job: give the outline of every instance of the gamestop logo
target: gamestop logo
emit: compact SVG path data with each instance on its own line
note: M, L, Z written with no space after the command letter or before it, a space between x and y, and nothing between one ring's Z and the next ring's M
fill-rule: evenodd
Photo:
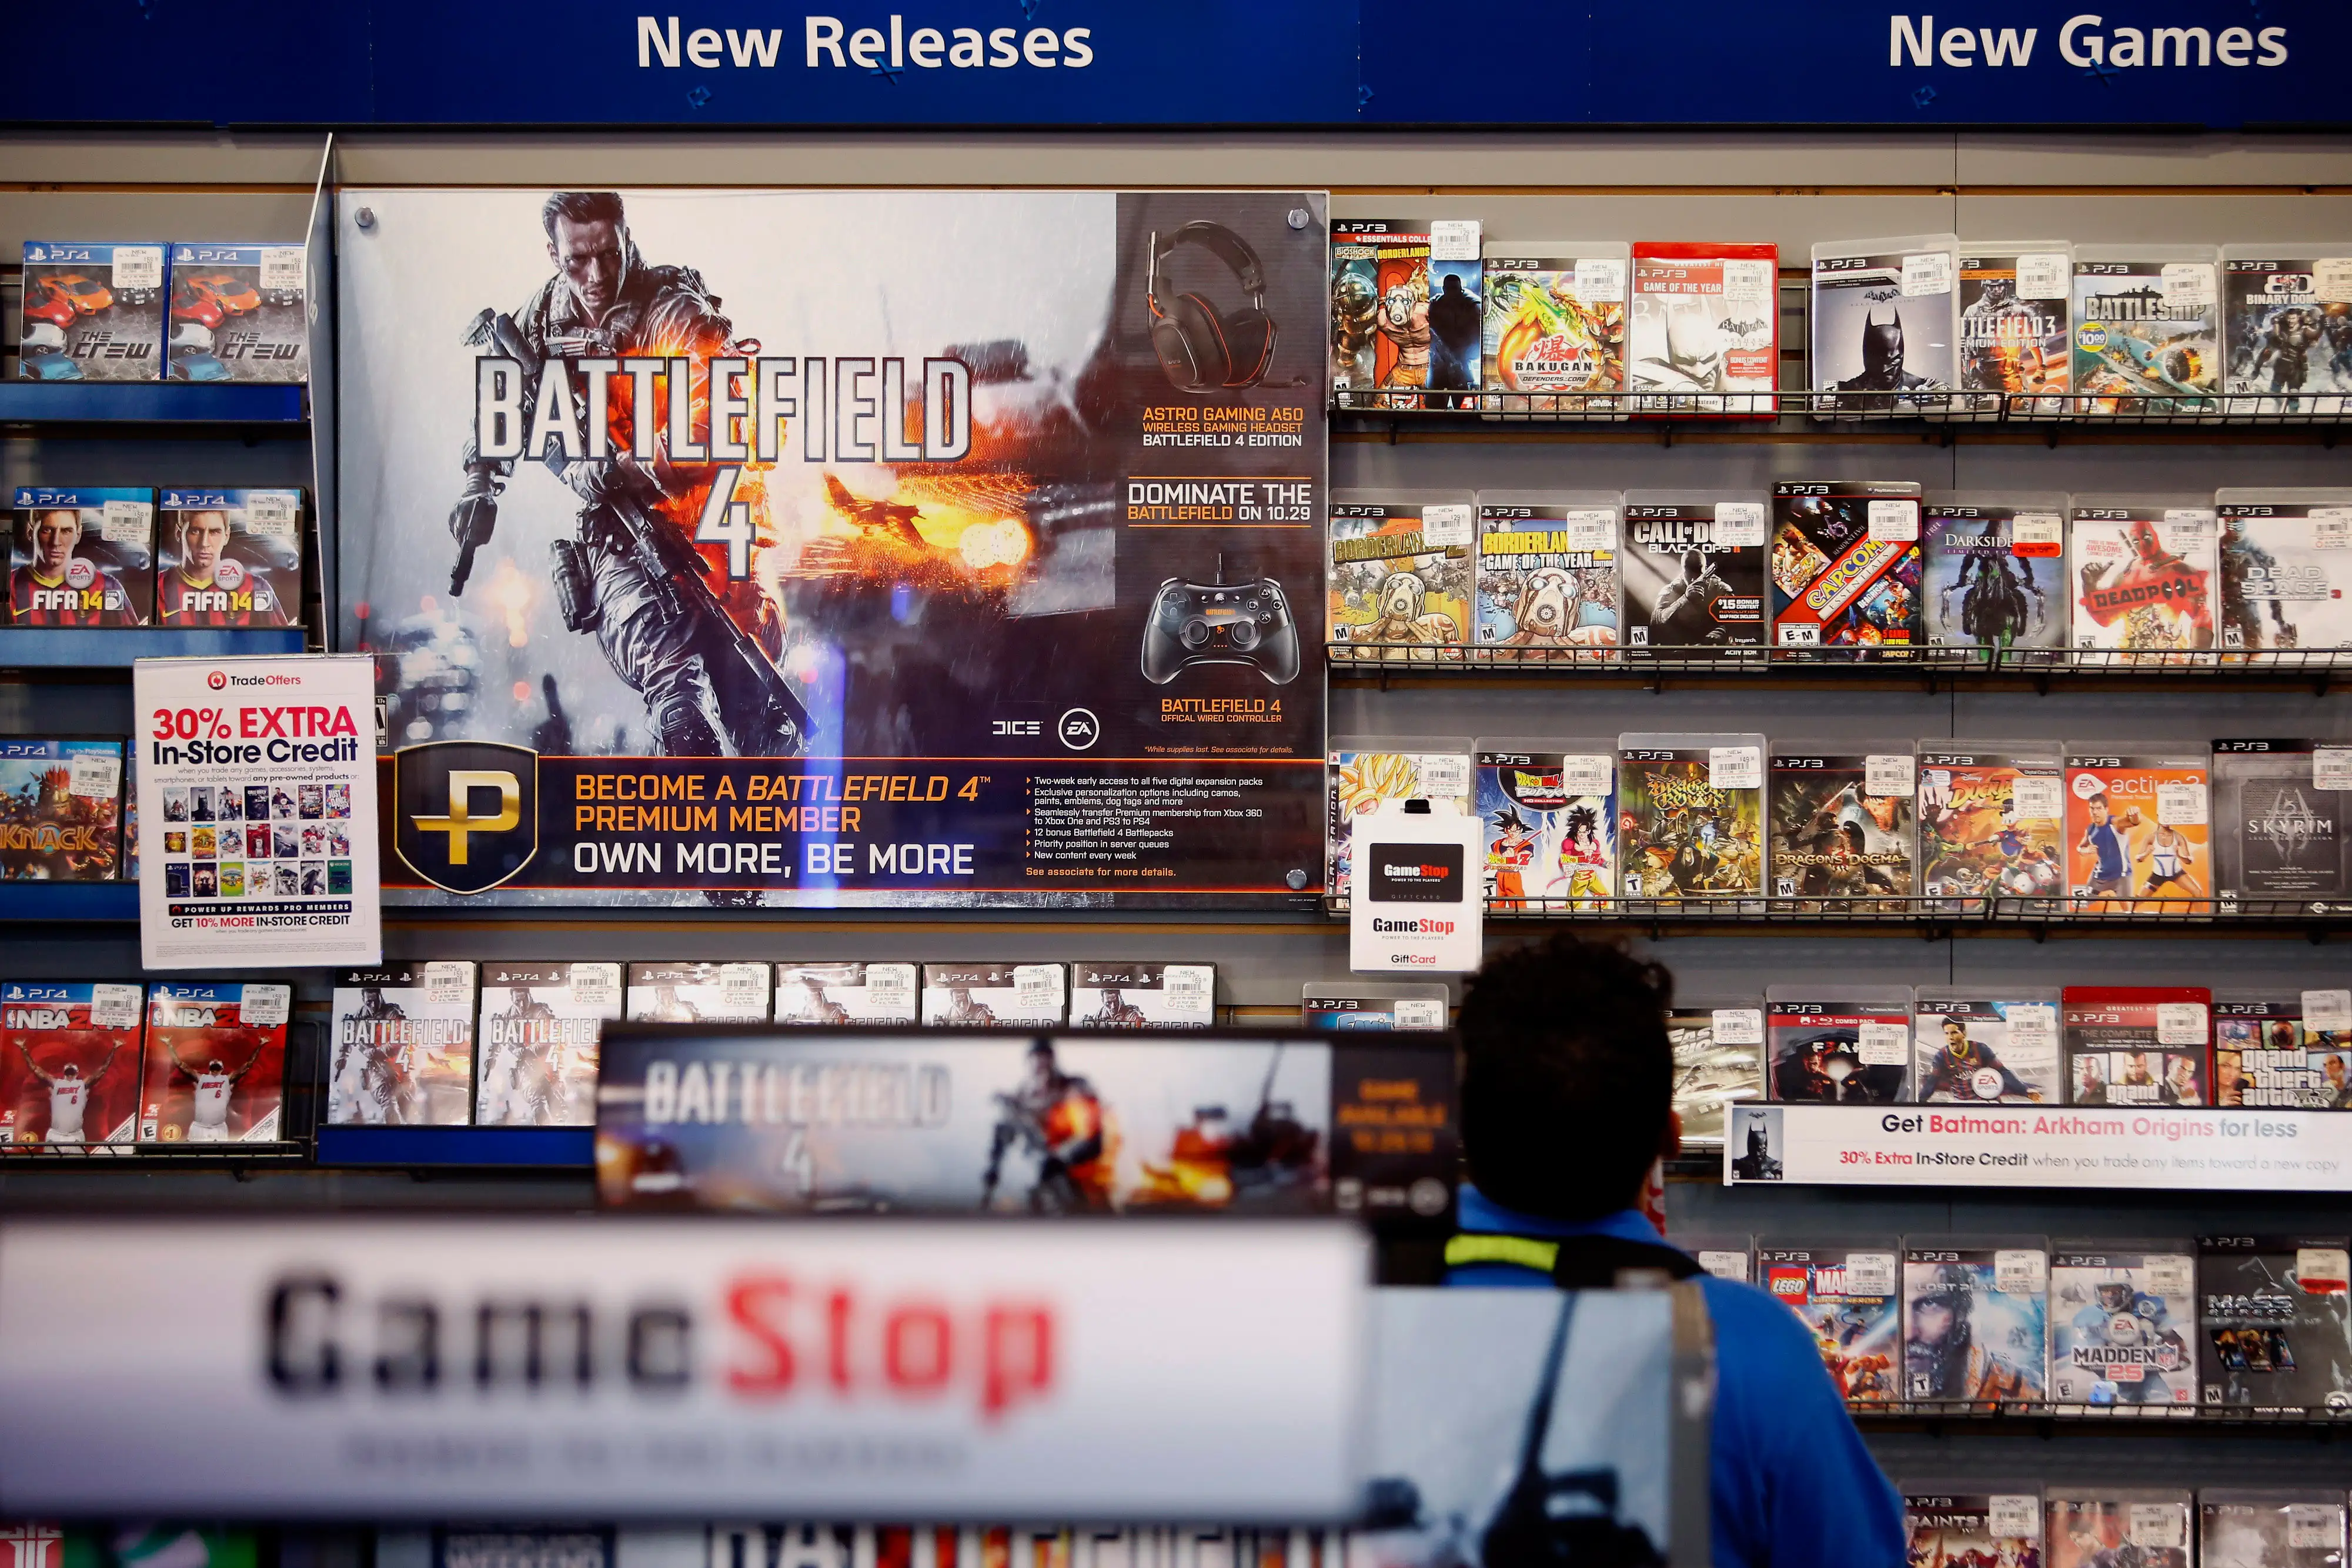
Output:
M1400 844L1375 842L1370 849L1370 897L1374 903L1462 903L1465 886L1464 852L1460 845L1422 843Z

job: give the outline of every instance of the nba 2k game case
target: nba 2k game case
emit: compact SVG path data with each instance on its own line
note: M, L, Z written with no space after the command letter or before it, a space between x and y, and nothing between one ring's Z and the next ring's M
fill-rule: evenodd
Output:
M2352 887L2345 864L2345 846L2349 837L2345 791L2319 787L2317 766L2324 742L2306 738L2222 738L2213 742L2211 768L2216 906L2221 914L2293 915L2341 900Z
M2059 1027L2061 994L2057 989L1980 983L1968 988L1920 988L1915 1004L1915 1099L1921 1103L2063 1103L2063 1096Z
M2221 378L2218 250L2210 246L2080 246L2074 254L2074 345L2070 413L2079 415L2160 415L2218 418Z
M2347 1251L2352 1240L2340 1232L2294 1236L2208 1236L2198 1240L2197 1280L2203 1405L2273 1410L2342 1411L2352 1407L2352 1294L2347 1294Z
M2073 1487L2047 1489L2044 1508L2048 1568L2118 1568L2128 1563L2138 1568L2189 1568L2191 1536L2191 1497L2188 1491Z
M632 962L627 968L625 1017L630 1021L675 1023L767 1021L771 1015L771 968L764 963L666 962Z
M1590 401L1580 393L1616 394L1623 388L1630 247L1622 242L1488 241L1485 245L1483 390L1499 393L1502 413L1580 413L1596 417L1623 417L1612 394Z
M155 604L157 624L174 627L285 626L299 624L302 599L303 493L294 490L206 490L165 488L161 498Z
M1772 244L1641 241L1633 245L1627 382L1638 413L1769 417L1777 413L1779 351L1778 247Z
M2118 1107L2168 1107L2208 1103L2210 992L2204 987L2067 987L2063 993L2062 1019L2067 1070L2069 1104Z
M438 960L338 972L333 991L326 1122L332 1125L463 1126L471 1122L477 966L469 961Z
M1783 662L1838 662L1910 657L1920 639L1921 487L1916 484L1871 481L1780 481L1774 486L1771 558L1774 659Z
M2213 1103L2220 1106L2319 1110L2352 1109L2352 1082L2347 1082L2352 1053L2347 1047L2352 1030L2315 1025L2305 1014L2305 993L2294 991L2224 990L2217 993L2212 1006L2214 1039ZM2330 997L2312 992L2321 1025L2342 1023L2341 991ZM2340 1001L2333 1017L2326 1016L2329 1001Z
M112 244L27 240L23 246L23 285L18 377L39 381L155 382L163 374L165 246L160 244Z
M2347 413L2347 393L2352 393L2352 256L2321 256L2307 244L2236 244L2223 247L2221 276L2224 412L2230 417L2340 416Z
M2052 1254L2049 1290L2051 1343L2050 1400L2058 1404L2099 1406L2195 1405L2197 1398L2195 1256L2187 1242L2058 1242Z
M305 249L302 246L176 243L171 251L172 320L165 379L203 382L306 383L309 379L309 334L306 308Z
M2208 1568L2342 1568L2346 1545L2346 1499L2339 1490L2225 1490L2206 1488L2199 1495L2199 1554Z
M847 1024L916 1024L919 1020L919 966L908 963L779 963L774 973L774 1019L775 1022L835 1026Z
M482 1125L593 1125L603 1025L624 1017L623 966L613 962L560 962L533 964L491 963L483 966L480 982L480 1023L478 1032L477 1124Z
M1668 651L1676 655L1761 662L1766 641L1768 501L1754 493L1654 490L1626 493L1619 566L1622 587L1623 643L1628 648Z
M1951 234L1816 244L1811 249L1811 349L1812 411L1817 417L1853 418L1870 414L1942 414L1948 409L1957 379L1956 356L1958 239Z
M1484 899L1490 909L1520 912L1531 907L1601 910L1616 891L1615 740L1485 737L1475 742L1476 810L1486 835Z
M1902 1489L1908 1562L1919 1568L1981 1568L2002 1564L2019 1568L2042 1563L2042 1493L2039 1482L2006 1481L1987 1486L1906 1480Z
M1360 219L1336 221L1331 231L1333 383L1336 405L1343 409L1446 406L1435 398L1423 399L1433 390L1475 391L1479 384L1483 324L1480 224L1475 220Z
M1667 902L1760 895L1764 891L1764 739L1759 733L1630 733L1619 736L1620 885L1623 898Z
M1208 1029L1215 1023L1215 965L1134 961L1083 961L1073 964L1069 1027L1088 1030Z
M1328 507L1328 643L1352 651L1335 656L1386 663L1458 662L1471 633L1475 539L1473 497L1453 491L1335 491Z
M2211 914L2209 753L2126 747L2106 753L2070 751L2066 757L2069 907L2077 914Z
M154 582L155 491L143 488L61 488L28 486L16 490L10 559L10 623L18 626L136 626L152 620Z
M0 881L113 881L121 873L122 844L121 815L125 747L121 737L0 737Z
M1769 988L1767 1018L1769 1098L1784 1103L1891 1104L1909 1100L1913 993L1909 988L1829 987L1808 985Z
M1756 1255L1757 1276L1766 1291L1792 1309L1809 1332L1840 1394L1850 1404L1885 1405L1896 1402L1900 1338L1900 1248L1892 1239L1825 1245L1783 1242L1759 1237Z
M1815 913L1829 908L1907 914L1916 885L1915 755L1908 746L1877 754L1787 742L1774 747L1768 763L1769 837L1768 871L1774 897L1799 900L1798 913ZM1875 894L1903 902L1880 906L1867 902Z
M2268 653L2277 663L2325 665L2352 660L2352 603L2345 596L2352 587L2352 489L2232 487L2215 492L2215 510L2219 521L2220 642L2226 663L2231 653Z
M2004 411L2046 418L2063 414L2072 377L2072 247L2064 241L1966 241L1958 249L1959 385L1968 395L1958 401L1969 418L1998 418Z
M282 1140L287 1038L292 988L283 984L163 981L149 987L144 1072L138 1141L143 1143L269 1143Z
M1601 658L1618 645L1621 616L1618 542L1622 497L1613 492L1485 491L1477 497L1475 642L1497 662L1547 664Z
M2071 618L2077 664L2096 666L2188 663L2181 652L2212 648L2215 638L2214 581L2219 563L2215 512L2209 499L2200 496L2076 495L2072 498L2067 536L2067 562L2075 591Z
M1938 1236L1928 1245L1906 1245L1904 1264L1904 1398L1933 1406L2040 1403L2045 1396L2048 1364L2047 1315L2048 1251L2043 1237L1985 1239Z
M1764 1014L1756 998L1711 1001L1703 998L1678 1003L1668 1012L1667 1030L1674 1067L1673 1107L1682 1121L1684 1147L1695 1151L1721 1149L1727 1137L1729 1106L1764 1097Z
M1001 1027L1061 1027L1067 1018L1067 977L1066 967L1058 963L964 962L924 964L920 1001L920 1023L926 1027L963 1028Z
M1449 991L1445 984L1435 982L1396 982L1347 978L1307 982L1302 988L1301 1018L1303 1026L1317 1030L1430 1031L1445 1030L1449 1018Z
M1382 737L1378 738L1334 736L1329 738L1326 779L1326 892L1331 897L1343 900L1350 894L1354 826L1358 819L1377 811L1385 801L1426 799L1439 813L1467 814L1473 808L1473 745L1467 738Z
M0 1144L52 1147L133 1143L138 1130L142 1080L142 990L137 983L35 982L11 981L0 986Z
M1922 609L1926 644L1932 657L1958 653L1973 660L2023 664L2055 662L2051 652L2066 646L2070 595L2065 580L2063 545L2069 498L2065 494L1929 492L1922 503Z

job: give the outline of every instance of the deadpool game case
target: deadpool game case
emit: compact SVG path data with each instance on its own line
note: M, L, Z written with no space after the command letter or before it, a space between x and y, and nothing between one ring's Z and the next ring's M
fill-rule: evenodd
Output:
M2191 1498L2189 1492L2053 1487L2045 1495L2045 1531L2048 1568L2189 1568Z
M20 736L0 737L0 881L117 881L121 872L123 741L118 737L44 737Z
M2203 497L2075 495L2068 517L2067 561L2074 586L2073 640L2079 664L2118 664L2184 663L2180 652L2212 648L2215 639L2215 580L2218 570L2218 540L2214 509Z
M1618 546L1621 498L1615 492L1481 491L1477 503L1475 642L1498 662L1548 664L1598 658L1618 646L1621 613Z
M165 488L161 498L155 601L157 624L173 627L280 627L299 624L302 601L302 494L293 490L206 490Z
M1067 980L1066 966L1056 963L966 962L924 964L920 998L920 1023L926 1027L965 1028L997 1027L1061 1027L1067 1019Z
M1469 495L1448 491L1335 491L1328 510L1328 618L1329 643L1362 651L1375 662L1423 664L1458 660L1470 639L1474 587L1475 507Z
M471 1122L477 966L469 961L438 960L338 972L333 991L326 1122L334 1125L449 1126Z
M1435 388L1476 389L1483 321L1479 305L1481 228L1477 220L1358 219L1334 221L1331 233L1333 387L1341 408L1421 407L1426 391Z
M1969 988L1920 988L1915 1005L1915 1097L1921 1103L2063 1103L2064 1099L2060 1048L2060 992L2030 988L1979 985Z
M1761 660L1766 636L1768 503L1754 495L1718 492L1628 491L1619 565L1622 584L1625 646L1738 661Z
M2226 246L2221 252L2221 310L2224 413L2231 417L2341 416L2347 412L2347 393L2352 393L2352 256L2315 257L2307 246L2269 245Z
M628 1021L675 1023L730 1022L763 1022L771 1019L771 967L764 963L667 962L633 962L627 967L625 1015Z
M2339 662L2332 653L2352 659L2352 603L2344 597L2352 585L2352 488L2223 488L2214 493L2219 528L2219 640L2226 663L2231 653L2266 653L2273 663L2324 666Z
M1975 660L2029 664L2052 662L2052 652L2067 646L2070 593L2064 576L2063 543L2068 498L2063 493L2021 494L1932 492L1924 497L1922 509L1922 613L1926 645L1932 656L1958 651Z
M2206 1568L2342 1568L2347 1542L2347 1501L2341 1490L2221 1490L2207 1488L2200 1491L2198 1552Z
M1579 394L1616 394L1624 387L1629 246L1622 242L1487 241L1484 246L1484 326L1482 381L1486 393L1499 392L1503 413L1581 413L1602 418L1617 413L1613 395L1591 401Z
M142 1143L269 1143L282 1140L287 1034L292 988L283 984L164 981L149 987L144 1073L138 1140Z
M2051 1400L2058 1404L2098 1406L2194 1405L2197 1397L2195 1256L2185 1243L2057 1244L2050 1267Z
M2072 248L2063 241L1969 242L1961 244L1958 258L1958 385L1971 395L1958 401L1971 417L1998 417L2006 408L2040 416L2061 415L2071 380L2072 340L2071 287Z
M1759 895L1764 892L1764 736L1754 733L1633 733L1619 736L1620 885L1624 898L1670 902Z
M1811 368L1814 413L1830 417L1946 413L1956 381L1958 239L1952 235L1819 243L1811 250Z
M1752 998L1742 1001L1712 1003L1703 1000L1676 1004L1667 1014L1667 1031L1674 1066L1673 1107L1681 1119L1685 1149L1697 1152L1721 1149L1727 1134L1728 1108L1737 1103L1760 1101L1764 1096L1764 1013Z
M1908 1561L1916 1568L2036 1568L2042 1562L2042 1496L2038 1483L2001 1483L1994 1487L1948 1485L1930 1482L1906 1482L1902 1489Z
M303 384L309 380L309 327L307 322L305 247L299 245L176 243L170 254L172 300L166 379L185 382Z
M2063 774L2062 756L2042 743L1986 741L1958 746L1923 744L1918 753L1919 786L1916 800L1922 892L1951 902L1943 906L1957 912L1975 912L1986 897L2055 898L2063 888Z
M1780 481L1774 486L1771 559L1774 658L1800 662L1837 662L1909 657L1921 640L1921 487L1916 484L1875 481Z
M2048 1250L2043 1239L2038 1237L1979 1242L1958 1238L1937 1238L1930 1246L1906 1246L1904 1265L1904 1397L1927 1404L2042 1402L2046 1393L2048 1358L2047 1321Z
M2210 991L2204 988L2136 988L2068 987L2063 991L2062 1016L2070 1104L2118 1107L2170 1107L2208 1103Z
M1632 247L1632 297L1629 302L1627 387L1635 394L1635 413L1765 417L1776 413L1779 358L1778 247L1770 244L1643 241Z
M2225 738L2213 741L2211 769L2216 903L2219 913L2290 915L2319 911L2352 892L2345 863L2345 845L2352 837L2342 790L2317 788L2316 761L2321 742L2306 738Z
M1914 893L1916 760L1910 748L1871 754L1790 745L1774 748L1769 758L1769 878L1773 896L1804 900L1795 907L1802 914L1835 908L1904 914ZM1900 901L1892 904L1851 904L1875 894Z
M1825 995L1820 987L1780 987L1768 989L1768 1032L1771 1100L1785 1103L1889 1104L1910 1099L1912 991L1906 988L1870 991L1860 988Z
M14 492L15 523L11 537L9 622L16 626L137 626L152 620L154 584L155 491L144 488L63 488L24 486Z
M560 962L533 964L491 963L483 965L480 984L476 1124L482 1125L593 1125L602 1027L625 1016L622 965L610 962Z
M1302 988L1301 1019L1304 1027L1318 1030L1443 1030L1448 1026L1450 992L1444 984L1433 982L1393 982L1344 978L1334 981L1307 981Z
M1207 1029L1215 1023L1215 965L1210 964L1168 963L1138 961L1083 961L1073 964L1068 1022L1072 1028L1095 1030Z
M1350 894L1353 834L1356 821L1379 810L1387 801L1425 799L1438 813L1466 815L1473 810L1473 765L1471 742L1465 738L1360 737L1335 736L1329 739L1326 779L1326 891L1337 899Z
M2213 1002L2213 1103L2219 1106L2313 1110L2352 1110L2352 1078L2347 1078L2349 1030L2314 1027L2306 1017L2305 992L2218 992Z
M1615 894L1617 831L1614 739L1559 740L1486 737L1475 741L1475 807L1487 837L1483 895L1488 908L1507 911L1545 908L1601 909Z
M24 241L18 378L36 381L155 382L163 374L165 251L164 245L28 241Z
M2221 1236L2199 1239L2197 1275L2203 1405L2285 1411L2352 1409L2352 1295L2347 1294L2347 1251L2352 1240L2341 1233L2306 1236Z
M2218 250L2207 246L2083 246L2074 252L2073 395L2068 412L2092 414L2218 417L2221 378Z
M142 1087L142 990L137 983L38 982L11 981L0 986L0 1145L55 1147L132 1143L137 1135Z
M1898 1400L1896 1360L1900 1354L1900 1262L1896 1244L1868 1242L1824 1246L1779 1243L1759 1238L1756 1254L1757 1274L1766 1291L1791 1308L1808 1329L1839 1392L1848 1404L1889 1405Z
M2211 913L2210 823L2208 755L2202 749L2164 755L2151 748L2102 753L2071 752L2066 756L2069 906L2080 914Z
M774 1018L775 1022L821 1025L873 1024L913 1025L919 1021L919 966L909 963L780 963L774 967Z

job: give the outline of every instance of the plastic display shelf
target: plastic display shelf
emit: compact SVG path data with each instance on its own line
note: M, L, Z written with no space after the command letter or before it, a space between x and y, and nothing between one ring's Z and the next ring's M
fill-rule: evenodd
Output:
M0 922L44 923L56 922L134 921L138 918L138 887L134 882L108 882L0 881Z
M2190 1405L2070 1405L2021 1402L2004 1403L1914 1401L1895 1403L1848 1403L1849 1412L1864 1427L1916 1427L1968 1433L2028 1434L2053 1427L2209 1433L2218 1428L2325 1428L2352 1434L2352 1408L2283 1408Z
M1643 424L1766 423L1782 419L1802 419L1834 427L1906 423L1941 426L2017 425L2087 428L2152 427L2216 433L2233 429L2333 428L2352 424L2352 394L2249 394L2124 395L1972 392L1866 392L1805 391L1663 393L1649 392L1576 393L1346 388L1334 391L1329 407L1333 416L1407 424L1423 421L1462 421L1574 427Z
M0 424L163 424L301 425L309 421L307 390L304 386L170 382L95 382L0 381Z
M142 627L135 628L0 628L0 669L128 669L136 659L163 657L226 657L240 655L299 653L305 650L305 632L299 628L261 629L187 629Z
M2339 682L2352 684L2352 650L2306 649L2242 651L1985 650L1841 651L1517 648L1474 645L1339 644L1325 647L1331 679L1358 684L1471 679L1602 685L1806 685L1917 684L1931 691L1958 686L2051 689L2086 686L2141 690L2306 687L2324 695Z
M591 1127L398 1127L330 1125L318 1130L318 1163L323 1166L370 1166L462 1168L525 1167L588 1169L593 1163L594 1132Z
M2295 899L2136 901L2130 910L2091 910L2071 897L1867 896L1851 899L1777 895L1725 895L1678 899L1528 897L1486 906L1486 922L1533 922L1643 927L1654 935L1753 930L1872 932L1935 937L1965 935L2022 935L2040 939L2051 935L2226 936L2296 931L2317 942L2331 935L2352 934L2352 902ZM1339 917L1349 913L1348 897L1326 897L1326 913Z
M9 1145L0 1155L0 1176L14 1171L74 1168L146 1169L162 1166L209 1169L299 1166L308 1162L312 1153L307 1142L283 1141L247 1143L185 1143L80 1145Z

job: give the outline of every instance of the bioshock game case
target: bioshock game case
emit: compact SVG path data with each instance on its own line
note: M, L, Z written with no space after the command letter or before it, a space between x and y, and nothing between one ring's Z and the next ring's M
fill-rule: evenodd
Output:
M1615 894L1617 873L1616 758L1614 739L1529 739L1484 737L1475 743L1476 810L1487 836L1483 897L1490 909L1519 912L1531 906L1599 910Z
M471 1122L477 965L470 961L437 960L338 972L333 991L326 1123L336 1125L463 1126Z
M1630 247L1622 242L1488 241L1484 246L1484 391L1499 393L1502 412L1616 413L1613 399L1591 402L1579 394L1620 392L1624 384Z
M304 246L298 245L176 243L171 249L171 331L165 379L204 382L307 383L310 365Z
M118 880L122 852L121 822L124 742L121 737L47 737L18 736L0 737L0 882L30 880L85 882Z
M2041 1568L2042 1494L2037 1482L2004 1482L1989 1487L1907 1480L1902 1487L1907 1561L1917 1568Z
M2187 1242L2060 1243L2053 1248L2050 1268L2051 1401L2058 1404L2099 1406L2195 1405L2197 1398L2195 1254Z
M1915 1098L1921 1103L2063 1103L2064 1099L2060 1042L2060 992L2053 988L1980 984L1966 988L1920 988L1915 1004Z
M1426 799L1439 813L1468 814L1474 804L1472 742L1466 738L1364 737L1330 737L1326 779L1326 892L1334 898L1346 898L1350 893L1354 823L1392 800Z
M2219 416L2212 395L2222 390L2217 248L2207 246L2080 246L2074 252L2074 344L2071 413L2099 414L2185 414L2203 418Z
M676 1023L766 1021L771 1016L771 967L764 963L633 962L627 967L625 1017L629 1021Z
M299 624L302 599L303 497L296 490L205 490L165 488L161 498L155 601L157 624L174 627L288 626Z
M2213 1004L2213 1103L2219 1106L2312 1110L2352 1110L2352 1052L2346 1030L2315 1028L2306 1020L2304 993L2285 991L2224 990L2217 993Z
M1481 229L1477 220L1369 219L1335 221L1331 226L1333 388L1339 407L1419 407L1430 389L1475 390L1479 383L1482 321Z
M2014 400L2009 406L2018 412L2050 417L2063 413L2071 382L2073 249L2063 241L1967 242L1961 244L1958 257L1958 384L1967 392L1981 394L1958 400L1972 417L1995 417L2003 412L2003 397Z
M1631 733L1619 736L1620 885L1622 898L1668 902L1758 895L1764 892L1764 736L1755 733Z
M27 239L23 246L23 280L18 378L39 381L152 382L162 379L163 373L165 248L163 245L64 242Z
M961 1028L1000 1027L1062 1027L1067 1017L1068 988L1066 967L1058 963L964 962L924 964L919 1019L923 1027Z
M1816 244L1811 249L1811 365L1815 414L1836 417L1946 411L1958 379L1956 358L1958 240L1952 234Z
M1302 988L1301 1022L1307 1029L1328 1031L1442 1031L1448 1026L1450 998L1447 986L1437 982L1399 982L1343 978L1307 982Z
M1937 1238L1931 1246L1906 1245L1904 1257L1904 1398L1930 1405L2038 1403L2045 1396L2048 1367L2047 1306L2049 1253L2043 1238L1976 1239Z
M1626 647L1733 660L1760 660L1766 641L1768 502L1746 492L1628 491L1619 565L1622 589L1623 643Z
M2117 1107L2170 1107L2208 1103L2210 992L2203 987L2066 987L2063 992L2062 1015L2070 1104Z
M1931 653L1950 651L2020 663L2053 662L2053 651L2067 647L2070 599L2063 558L2068 497L2064 493L2025 494L1927 492L1922 505L1922 613L1926 645Z
M1328 510L1328 641L1357 649L1377 648L1379 662L1422 663L1459 660L1461 649L1470 642L1475 567L1474 501L1466 492L1349 490L1334 492Z
M1777 1242L1759 1237L1755 1258L1759 1279L1766 1291L1790 1307L1808 1329L1840 1394L1848 1404L1884 1405L1899 1401L1897 1360L1900 1355L1900 1249L1893 1239L1823 1245Z
M1776 413L1779 360L1778 247L1772 244L1641 241L1633 245L1627 386L1637 396L1633 412L1748 417Z
M780 963L775 967L773 1016L775 1022L835 1026L849 1024L915 1024L919 1022L919 967L912 963Z
M1764 1012L1754 998L1737 1000L1677 1002L1667 1015L1667 1030L1674 1066L1673 1107L1682 1120L1684 1148L1696 1152L1721 1149L1727 1138L1730 1105L1764 1099Z
M2215 641L2215 582L2220 557L2214 509L2202 496L2074 495L2067 532L2067 562L2074 587L2072 626L2078 664L2110 663L2116 664L2181 663L2178 652L2212 648Z
M16 626L138 626L152 620L154 585L155 492L145 488L65 488L24 486L15 492L9 582L9 622Z
M480 984L476 1123L481 1125L586 1125L593 1124L601 1034L604 1025L624 1016L623 966L611 961L532 964L494 963L483 965Z
M2315 256L2309 244L2233 244L2221 250L2221 310L2224 413L2232 417L2343 415L2352 383L2352 257Z
M141 1107L143 991L137 983L40 982L11 981L0 986L0 1145L55 1147L134 1142Z
M2126 747L2106 753L2070 752L2065 758L2067 794L2068 886L2070 908L2094 914L2211 913L2210 816L2208 753Z
M1204 1030L1214 1026L1216 967L1212 964L1131 961L1082 961L1073 964L1068 1023L1075 1030Z
M163 981L149 987L144 1072L138 1139L141 1143L270 1143L284 1139L283 1108L288 1025L292 988L284 984Z
M1892 1104L1910 1099L1912 992L1909 988L1851 987L1842 990L1810 985L1769 988L1767 1018L1770 1100L1786 1103Z
M2048 1568L2117 1568L2128 1562L2141 1568L2189 1568L2191 1499L2189 1491L2051 1487L2045 1494L2045 1531Z
M1909 657L1921 640L1921 487L1916 484L1875 481L1780 481L1774 486L1771 562L1774 658L1784 661L1833 662Z
M2303 1236L2208 1236L2199 1239L2197 1270L2203 1405L2271 1410L2344 1410L2352 1406L2352 1295L2347 1295L2347 1238L2341 1233Z
M1475 642L1500 662L1545 664L1598 657L1619 645L1621 618L1618 536L1622 499L1613 492L1485 491L1478 496Z
M2206 1488L2199 1492L2199 1560L2210 1568L2342 1568L2347 1542L2346 1498L2339 1490L2242 1490Z
M1774 897L1801 899L1800 913L1850 907L1905 915L1916 888L1915 754L1908 748L1869 754L1790 743L1774 747L1768 763L1769 835L1768 871ZM1875 894L1904 901L1885 905L1847 904Z
M2213 742L2211 769L2216 908L2220 913L2295 914L2342 899L2352 887L2344 864L2348 837L2344 791L2317 788L2315 762L2320 742L2306 738L2223 738Z
M2231 653L2263 653L2277 664L2327 665L2352 657L2352 604L2345 596L2352 587L2352 489L2245 487L2219 489L2214 495L2219 528L2219 642L2226 663Z

